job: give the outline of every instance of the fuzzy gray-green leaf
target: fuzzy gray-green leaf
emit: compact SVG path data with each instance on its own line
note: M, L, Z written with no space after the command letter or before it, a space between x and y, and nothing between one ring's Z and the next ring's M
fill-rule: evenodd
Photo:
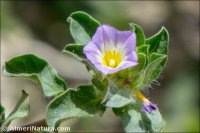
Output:
M90 15L86 13L81 11L76 11L78 12L74 12L67 18L69 19L67 19L70 24L70 30L71 34L74 39L76 43L79 43L83 45L87 44L89 42L96 31L97 27L101 26L100 25L100 23L91 16Z
M3 74L4 76L15 77L21 77L25 78L30 79L37 82L41 84L43 91L44 95L48 97L53 96L64 91L66 88L64 81L64 80L59 77L56 70L44 60L35 56L36 55L26 54L28 55L24 55L16 57L15 57L6 62L4 67L3 68Z
M145 44L145 37L144 33L142 29L139 25L132 23L130 23L130 27L135 31L136 35L136 45L137 47L141 46Z
M63 53L69 54L73 56L79 60L81 60L79 61L85 60L85 56L83 52L84 45L78 44L69 44L65 46L63 50Z
M164 27L162 27L160 31L151 37L147 39L146 40L146 44L149 45L150 45L149 51L150 55L152 53L164 54L166 55L168 54L168 50L169 36L167 29Z
M87 117L95 115L95 114L104 112L105 108L101 103L101 101L100 97L96 94L94 89L93 86L87 85L83 86L79 86L78 90L69 89L60 95L55 98L48 106L47 115L47 122L50 127L57 127L63 120L75 117Z
M146 132L145 126L142 120L142 117L140 111L133 109L132 109L128 107L123 107L125 108L113 108L114 113L118 116L119 116L123 125L125 132L129 133L130 132Z
M165 55L153 53L153 55L152 53L149 59L149 62L146 68L146 74L145 72L144 82L145 84L149 83L154 80L156 80L162 71L165 65L167 59L167 55Z
M150 112L141 112L142 118L147 131L152 132L160 132L165 125L165 122L162 117L158 109L157 109L153 111L149 113Z
M110 107L122 107L135 101L131 95L131 91L127 89L123 88L118 88L118 86L111 82L110 83L110 84L106 94L102 102L105 106Z
M120 118L123 124L125 132L129 133L130 132L160 132L163 127L164 127L165 123L160 114L159 110L155 110L149 113L147 112L141 112L140 110L140 106L134 106L130 105L122 108L113 108L113 112Z

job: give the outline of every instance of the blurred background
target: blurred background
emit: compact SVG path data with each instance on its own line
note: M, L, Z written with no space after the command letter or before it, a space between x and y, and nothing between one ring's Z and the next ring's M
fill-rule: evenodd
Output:
M154 86L149 89L149 93L145 93L150 100L157 104L166 122L166 126L162 131L169 132L199 132L199 43L199 1L109 1L83 1L79 2L61 1L50 2L40 1L24 2L26 1L1 1L1 68L5 61L9 60L11 57L27 53L33 53L40 57L45 59L56 68L58 72L66 81L70 87L75 87L81 84L88 82L89 76L84 66L73 58L62 54L61 52L65 45L73 42L72 38L69 31L69 25L66 21L67 17L74 11L80 10L85 11L101 22L116 27L121 30L129 30L128 23L133 22L139 24L144 30L146 37L149 37L157 32L163 25L167 28L170 35L169 52L169 59L167 64L159 79L160 86L151 85ZM1 102L6 109L6 116L13 109L21 93L20 89L25 89L30 95L31 111L28 117L13 121L11 125L22 125L36 121L45 118L45 108L48 100L44 98L39 86L27 80L15 78L7 78L1 76ZM94 131L103 132L122 132L123 128L119 119L115 117L109 108L105 113L102 118L98 117L93 118L75 119L62 123L71 127L71 131L94 132Z

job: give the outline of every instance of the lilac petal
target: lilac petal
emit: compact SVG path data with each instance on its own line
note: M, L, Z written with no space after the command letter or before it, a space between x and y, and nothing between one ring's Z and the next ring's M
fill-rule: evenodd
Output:
M128 31L121 31L123 32L118 32L117 40L116 45L117 49L121 49L125 51L126 54L131 53L129 52L135 51L136 47L136 36L134 32Z
M108 67L103 65L99 63L94 64L95 63L93 63L95 67L100 71L105 74L105 75L114 73L127 68L137 65L137 63L135 62L128 61L124 61L120 64L121 65L115 68Z
M125 48L127 51L127 53L131 52L136 50L136 35L133 31L130 36L128 37L130 38L126 38L128 39L124 42Z
M91 52L92 51L97 53L101 53L97 46L91 41L84 47L83 52L83 53L87 55L87 52Z
M124 57L124 60L136 62L138 62L138 60L137 53L134 51L131 52Z
M100 57L97 53L91 52L87 52L87 55L86 56L88 61L89 61L93 64L101 64L101 55Z
M126 55L129 54L131 52L135 51L136 49L136 36L134 32L128 31L118 31L117 38L116 47L118 50L123 52L125 56Z
M123 43L131 36L133 32L129 31L117 31L117 42L119 43Z
M93 42L90 41L85 47L84 46L83 52L86 56L88 60L92 62L94 64L100 63L101 57L102 57L102 53L100 51Z
M103 32L103 36L105 40L105 43L115 43L117 35L117 30L115 28L108 25L103 24L101 27Z
M97 63L93 65L98 69L96 70L98 70L104 74L106 75L109 74L109 73L113 68L108 67L99 63Z
M101 51L105 51L107 48L106 49L107 45L111 44L115 44L117 34L117 30L114 28L108 25L102 24L104 25L102 25L99 27L98 27L96 32L92 38L92 40L95 44Z
M104 51L104 44L105 42L104 41L103 32L101 27L98 27L96 32L95 33L92 38L92 42L96 45L96 48L97 46L99 50Z
M138 64L137 62L127 61L123 61L118 67L114 68L111 70L110 70L108 74L114 73L119 71L122 70L126 69L127 68L132 67Z
M145 106L141 109L143 112L148 112L149 113L153 111L154 110L158 109L158 107L154 104L151 103Z

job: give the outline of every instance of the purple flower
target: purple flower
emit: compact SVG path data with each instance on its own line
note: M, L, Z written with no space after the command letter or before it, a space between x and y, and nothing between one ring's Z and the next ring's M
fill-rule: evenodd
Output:
M148 113L152 112L152 111L157 109L157 106L156 105L152 103L148 103L148 104L144 106L141 110L144 112L150 112Z
M98 70L105 74L111 74L127 68L132 67L138 64L137 62L138 60L136 52L136 36L134 32L132 31L120 31L110 26L106 25L100 25L102 26L98 27L96 32L93 36L91 41L84 47L83 51L87 58L96 68Z
M140 91L136 91L138 92L135 92L135 96L142 101L144 105L142 109L140 110L144 112L149 112L149 113L153 111L154 110L158 109L158 107L154 104L149 101Z

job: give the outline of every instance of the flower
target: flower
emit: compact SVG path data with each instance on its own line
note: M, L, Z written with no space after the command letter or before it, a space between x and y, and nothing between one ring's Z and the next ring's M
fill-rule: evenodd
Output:
M110 26L106 25L100 25L102 26L98 27L96 32L93 36L91 41L84 47L83 52L86 56L89 61L95 66L95 68L105 74L111 74L127 68L132 67L138 64L137 62L138 60L136 52L136 36L134 32L132 31L120 31Z
M143 95L142 94L140 91L137 91L135 94L137 98L141 100L142 101L144 105L142 109L140 110L144 112L149 112L149 113L153 111L154 110L158 109L158 107L154 104L152 103Z
M141 110L144 112L150 112L148 113L152 112L152 111L157 109L158 108L155 104L151 103L148 99L145 99L144 104L144 106Z

